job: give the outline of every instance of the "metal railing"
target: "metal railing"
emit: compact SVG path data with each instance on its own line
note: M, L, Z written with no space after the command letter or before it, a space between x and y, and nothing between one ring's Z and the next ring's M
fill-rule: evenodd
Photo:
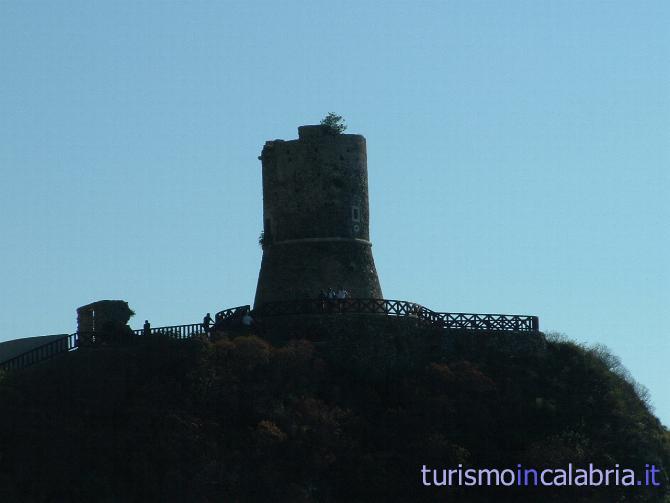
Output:
M133 330L133 335L140 336L145 336L149 335L153 336L157 335L164 336L168 336L177 339L189 339L196 335L201 335L205 333L204 326L200 323L192 323L183 325L159 327L152 327L148 330L142 329Z
M78 333L68 334L25 352L1 363L0 370L9 371L20 369L48 360L60 354L76 350L82 345L94 346L108 339L93 332ZM144 329L132 330L132 336L158 335L171 337L177 339L188 339L205 333L203 326L199 323L191 324L151 328L148 335ZM130 340L126 338L121 340L125 341Z
M441 323L445 329L456 329L488 331L539 332L539 320L537 316L521 315L489 314L461 313L439 313L433 313L436 322Z
M306 299L302 300L274 302L266 303L259 309L255 311L257 315L262 317L286 315L343 313L360 314L381 314L391 316L408 316L417 315L423 307L417 304L404 301L381 299Z
M0 363L0 370L7 371L23 368L52 358L59 354L77 349L79 340L79 334L75 333L62 336L62 338L56 339L37 347L27 351L4 362Z
M307 299L267 303L253 313L259 318L288 315L358 314L372 314L403 317L412 317L435 324L444 329L453 330L530 332L539 332L539 321L536 316L518 315L435 312L418 304L406 301L383 299ZM80 346L80 339L94 346L105 338L96 339L96 334L92 332L68 334L0 363L0 370L6 371L20 369L52 358L59 354L75 350ZM161 335L179 339L188 339L198 335L205 335L206 331L200 322L182 325L144 328L131 331L133 336ZM241 321L243 315L251 310L249 304L220 311L216 314L214 328Z
M384 299L306 299L304 300L273 302L264 304L256 313L258 317L268 317L286 315L329 314L347 313L354 314L379 314L389 316L413 317L437 324L442 328L452 330L539 332L539 321L536 316L522 315L459 313L436 312L415 303L405 301Z
M93 332L68 334L25 352L10 359L0 363L0 370L7 371L21 369L52 358L56 355L75 350L79 348L81 338L81 345L94 346L108 339ZM132 336L165 336L180 340L187 339L200 335L206 335L206 330L201 322L181 325L158 327L151 327L132 330ZM216 319L225 322L241 318L244 313L250 311L250 305L245 305L224 310L218 313ZM127 341L127 338L122 340Z
M224 324L236 320L241 320L244 314L250 311L251 309L250 305L244 305L226 309L216 313L215 318L215 324Z

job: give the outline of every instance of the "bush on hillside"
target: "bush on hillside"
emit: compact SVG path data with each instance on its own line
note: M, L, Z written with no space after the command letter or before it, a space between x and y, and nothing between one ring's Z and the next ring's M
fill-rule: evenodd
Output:
M420 470L422 464L438 468L462 465L478 467L555 467L588 463L610 468L614 463L639 469L649 462L666 470L670 463L669 435L626 379L612 370L612 359L569 342L550 342L546 356L514 358L491 354L473 362L454 355L439 357L419 371L410 369L379 380L334 368L311 342L296 339L279 348L253 335L208 342L204 340L175 341L157 337L135 346L83 350L9 376L0 385L0 501L314 501L527 501L660 502L667 496L667 477L660 488L502 488L497 491L469 488L422 487Z

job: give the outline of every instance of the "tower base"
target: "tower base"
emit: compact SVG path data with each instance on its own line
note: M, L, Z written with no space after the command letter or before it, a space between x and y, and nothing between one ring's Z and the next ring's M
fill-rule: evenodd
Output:
M361 240L329 238L331 239L308 239L274 243L264 249L254 305L257 309L265 303L298 299L317 298L322 290L335 289L342 287L348 291L353 298L383 298L369 242Z

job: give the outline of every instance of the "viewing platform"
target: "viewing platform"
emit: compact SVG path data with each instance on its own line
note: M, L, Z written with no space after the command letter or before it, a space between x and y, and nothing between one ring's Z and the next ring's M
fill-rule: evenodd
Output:
M416 303L399 300L365 298L351 299L307 299L265 303L260 309L252 310L249 304L223 310L216 313L214 325L207 331L200 322L180 325L156 327L148 325L141 329L128 329L128 335L120 341L130 342L149 336L163 336L175 339L188 339L199 336L207 337L209 332L220 330L224 332L233 328L247 328L251 331L258 331L259 327L272 325L273 319L309 317L333 317L351 315L367 315L386 318L404 318L421 322L446 332L466 333L471 335L520 334L536 335L540 334L538 317L529 315L436 312ZM84 346L95 346L105 341L105 336L94 330L81 330L71 334L64 335L0 363L0 370L14 370L30 366ZM248 312L257 323L256 327L243 327L242 318Z

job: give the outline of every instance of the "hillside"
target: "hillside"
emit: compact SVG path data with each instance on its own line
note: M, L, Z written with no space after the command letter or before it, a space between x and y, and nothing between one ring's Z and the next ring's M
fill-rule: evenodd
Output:
M1 502L280 501L310 502L349 501L529 501L560 502L668 501L669 435L635 391L606 353L588 350L568 342L550 342L543 356L512 357L492 352L476 360L453 354L379 376L341 366L326 349L305 340L294 340L280 348L251 335L208 342L200 340L176 341L155 337L131 346L112 346L79 351L3 378L0 384L0 498ZM476 488L423 487L421 465L443 469L461 464L476 467L562 467L572 464L640 468L652 463L661 468L660 487L534 488L499 488L492 492Z

